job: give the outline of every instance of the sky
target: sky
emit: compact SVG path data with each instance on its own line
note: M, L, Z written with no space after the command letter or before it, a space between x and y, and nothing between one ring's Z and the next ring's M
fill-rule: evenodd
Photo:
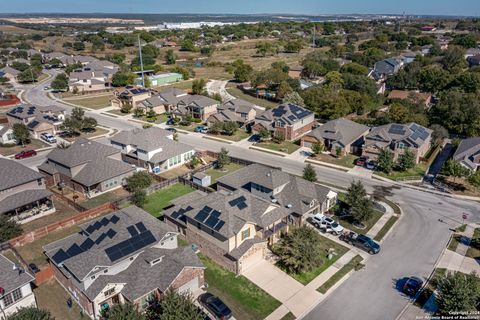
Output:
M404 13L412 15L457 15L480 16L480 0L172 0L56 0L0 0L0 13L160 13L225 13L244 14L277 13L300 14L340 14L359 13L366 14L371 13L400 14Z

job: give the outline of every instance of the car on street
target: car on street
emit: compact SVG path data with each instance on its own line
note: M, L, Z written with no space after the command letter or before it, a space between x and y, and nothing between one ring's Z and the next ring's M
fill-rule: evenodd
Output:
M344 228L333 219L324 215L320 213L316 213L312 218L312 224L316 227L321 230L323 230L326 232L331 232L337 235L341 234L343 232Z
M210 293L203 293L198 298L199 303L215 316L216 319L222 320L226 320L232 318L232 313L228 306L219 298Z
M167 122L166 120L166 125L174 125L175 123L174 122L174 118L168 118Z
M31 263L29 264L29 268L33 273L37 273L41 271L40 270L36 265L37 264Z
M404 285L402 289L405 294L413 297L414 296L419 292L423 285L423 280L417 277L413 276L408 278Z
M174 128L166 128L165 130L169 131L173 133L176 133L178 131Z
M380 252L380 245L372 239L370 237L360 234L358 234L354 232L348 232L350 233L343 234L340 236L340 240L341 239L349 244L359 248L366 251L371 254L376 254Z
M362 156L363 157L359 157L357 160L356 158L355 165L360 166L365 166L366 162L367 162L367 158Z
M43 90L44 89L45 90L49 90L50 88L50 86L44 86Z
M37 155L37 152L34 150L25 150L15 155L15 159L21 159L31 157Z
M194 130L195 132L200 133L207 133L208 131L208 127L201 125L199 126L197 126Z
M250 136L248 140L250 142L260 142L260 136L256 134L255 134L251 136Z
M48 133L42 133L40 137L41 137L41 139L49 143L56 143L57 141L56 139L52 134Z

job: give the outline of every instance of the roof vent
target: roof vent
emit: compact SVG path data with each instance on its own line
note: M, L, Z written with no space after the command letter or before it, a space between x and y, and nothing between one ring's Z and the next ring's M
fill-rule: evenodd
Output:
M269 173L268 171L266 174L267 177L270 177L271 175L270 171Z
M274 198L270 201L272 201L272 203L277 203L278 201L278 200Z
M286 208L287 207L288 208L292 208L293 205L291 204L287 204Z

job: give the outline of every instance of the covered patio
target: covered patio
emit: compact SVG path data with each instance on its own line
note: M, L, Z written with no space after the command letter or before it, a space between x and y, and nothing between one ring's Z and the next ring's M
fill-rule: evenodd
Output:
M52 200L52 192L44 189L40 189L36 190L27 190L11 195L0 202L0 214L5 214L20 223L25 223L45 215L55 212L55 207Z

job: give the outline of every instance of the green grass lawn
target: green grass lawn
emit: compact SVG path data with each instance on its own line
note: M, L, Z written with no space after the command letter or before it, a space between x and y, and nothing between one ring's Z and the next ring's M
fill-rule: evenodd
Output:
M206 267L205 272L205 280L208 285L207 291L220 297L231 309L235 318L249 320L263 319L279 307L281 303L243 276L238 276L213 262L213 261L204 255L200 255L201 260Z
M128 115L128 113L124 113L119 109L112 109L105 112L106 113L122 117Z
M266 142L255 143L254 146L259 147L275 151L282 152L290 154L294 152L300 148L300 146L292 142L286 141L285 141L281 143L276 143L272 141L264 141Z
M449 243L448 244L447 249L455 252L458 246L461 241L462 236L458 234L453 234L451 238Z
M216 137L236 142L240 141L249 137L251 134L242 129L238 129L233 135L227 135L219 134L217 135L213 134L209 134L209 136Z
M373 213L371 217L368 221L364 222L365 228L361 229L356 227L353 223L353 220L351 216L343 217L336 217L338 218L338 222L344 227L350 230L360 234L366 234L381 217L382 217L383 213L377 210L373 210Z
M181 184L176 184L169 187L160 190L147 196L147 201L143 209L151 214L156 217L161 216L161 211L170 204L170 201L174 199L194 191L194 189L188 186Z
M349 250L348 248L339 244L338 243L320 235L322 240L319 244L324 252L325 252L325 256L323 258L323 263L316 268L311 271L307 272L297 273L290 273L288 274L304 285L306 285L319 275L338 260L342 256ZM335 253L330 261L327 257L328 255L329 249L334 249ZM288 273L279 261L276 265L283 270Z
M375 241L379 241L383 239L383 238L387 233L393 226L396 222L398 220L398 216L391 216L384 226L382 227L374 238Z
M106 95L89 96L87 95L82 97L82 96L69 97L64 99L64 100L68 102L79 106L88 108L93 109L100 109L105 108L111 105L111 104L110 100L113 98L113 94L108 94Z
M231 173L242 168L243 168L243 166L235 163L231 163L223 167L222 169L220 169L212 168L205 171L205 175L206 174L211 176L211 181L212 185L214 183L221 177Z
M294 320L297 318L292 314L294 313L290 312L288 313L280 319L283 320Z
M80 312L81 310L77 303L74 300L72 308L68 308L66 301L70 296L65 289L54 279L51 280L38 286L34 291L37 302L38 308L46 309L50 311L52 315L55 319L69 320L90 319L86 316L82 317Z
M30 150L34 150L42 148L49 147L49 145L40 140L35 139L31 139L30 143L26 144L24 148L20 145L6 146L0 146L0 154L7 156L16 154L22 151Z
M125 190L125 192L120 192L117 188L117 190L110 192L105 193L92 198L82 202L80 202L80 205L87 208L87 209L94 208L100 205L120 199L119 198L128 194Z
M338 271L321 286L316 290L323 294L324 294L334 285L339 281L348 273L356 268L358 268L363 259L360 255L357 255L354 257Z
M312 157L312 160L315 160L329 163L345 167L351 168L355 167L355 160L359 157L351 154L348 154L339 158L333 155L329 154L319 154Z
M101 128L97 127L94 132L84 133L86 132L81 132L78 136L66 137L64 139L71 142L81 139L90 139L98 136L107 134L109 131L106 129Z
M143 116L139 118L134 118L136 119L144 121L151 123L159 124L162 123L166 122L168 120L168 116L164 114L161 114L156 116L155 120L151 119L149 119L145 116Z
M467 251L466 256L476 259L480 258L480 228L476 228L472 237L472 242L471 240L470 246Z
M227 92L231 94L233 96L237 98L242 99L249 102L262 107L269 109L277 107L280 104L264 99L260 99L250 95L246 94L239 89L233 84L229 84L228 86L227 84Z
M406 170L407 171L398 171L394 170L389 174L383 173L385 172L375 171L377 175L394 180L401 180L411 178L416 178L420 179L424 176L427 169L427 164L423 162L418 163L414 168Z

